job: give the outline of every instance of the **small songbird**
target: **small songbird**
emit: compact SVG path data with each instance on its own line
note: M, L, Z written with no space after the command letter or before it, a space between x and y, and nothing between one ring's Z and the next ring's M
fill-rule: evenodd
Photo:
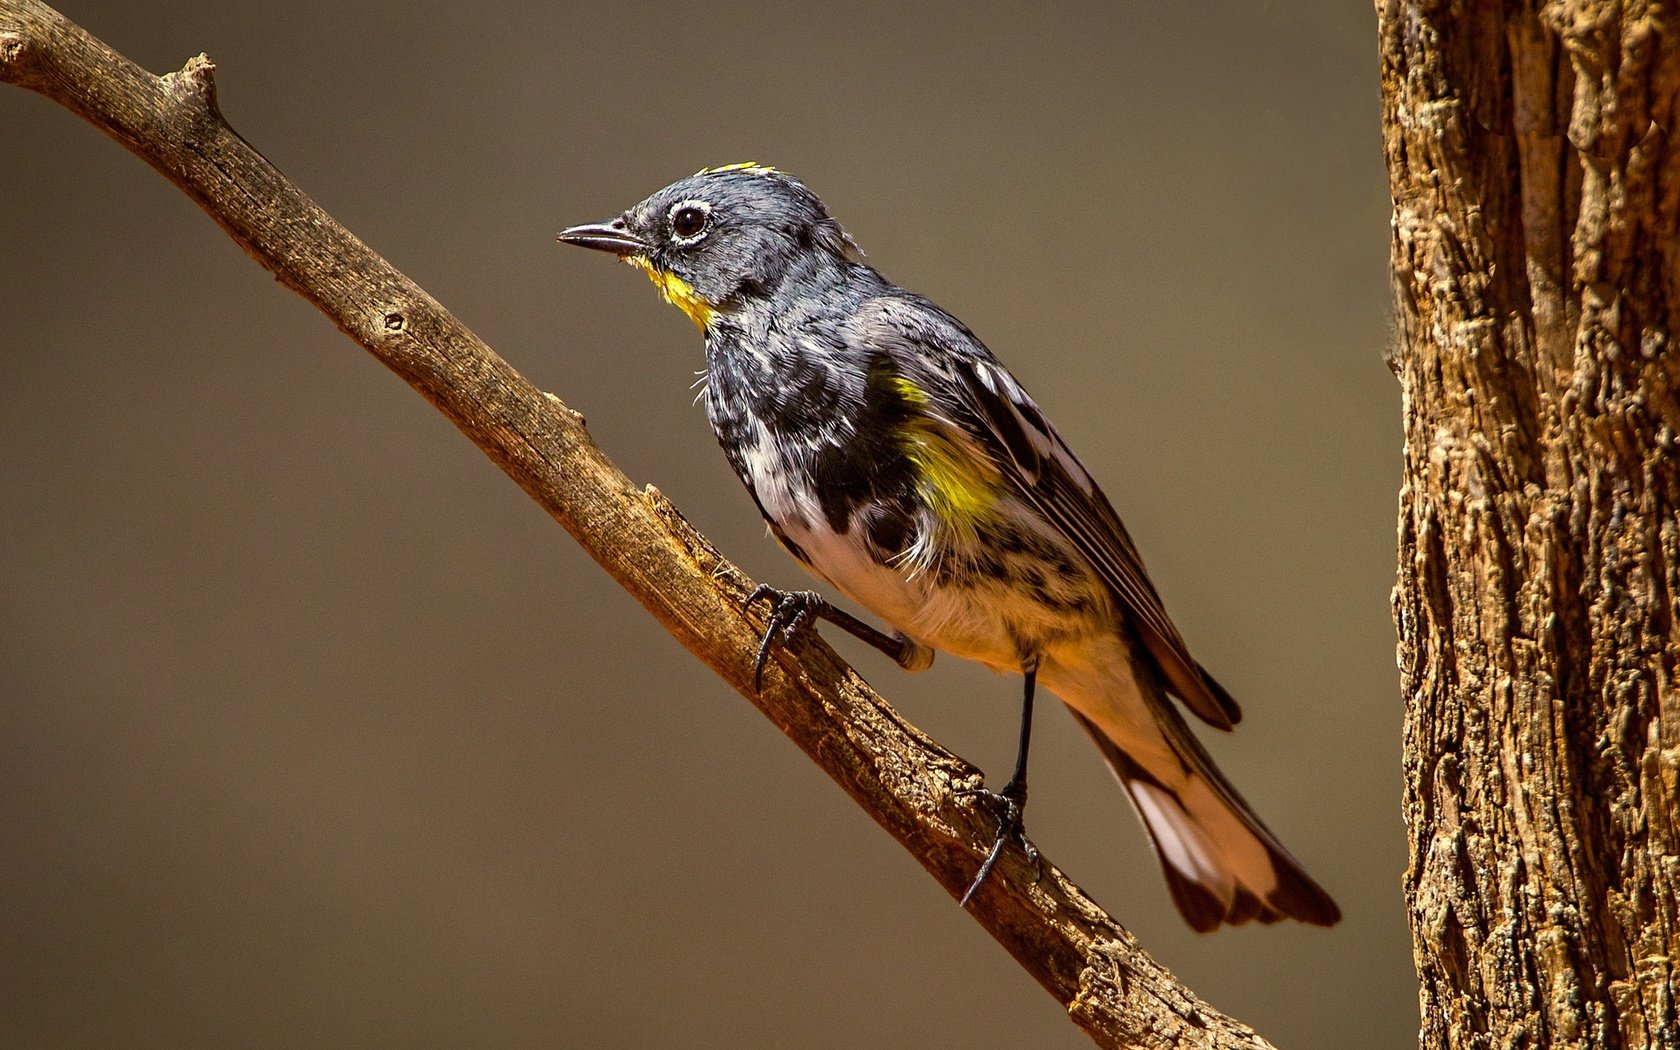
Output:
M1241 716L1236 702L1190 655L1109 500L1030 396L969 329L938 306L891 283L865 262L855 243L806 185L775 168L748 163L707 169L660 190L611 221L565 229L558 240L615 254L647 275L705 334L705 409L725 454L782 545L807 568L891 626L888 636L807 591L756 591L773 609L754 675L771 649L822 617L877 646L909 670L923 669L938 649L1024 678L1024 699L1015 775L996 796L1001 815L996 842L968 890L971 897L1011 840L1037 858L1021 832L1034 691L1039 682L1064 701L1097 745L1150 833L1176 906L1194 929L1288 918L1326 926L1339 921L1339 909L1268 830L1213 764L1170 698L1218 729L1229 730Z

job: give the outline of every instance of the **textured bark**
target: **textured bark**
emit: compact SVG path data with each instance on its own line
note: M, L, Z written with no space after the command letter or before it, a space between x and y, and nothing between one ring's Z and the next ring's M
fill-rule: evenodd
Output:
M1680 29L1673 7L1650 3L1463 3L1379 3L1385 150L1395 205L1392 253L1401 336L1393 364L1403 386L1406 445L1395 612L1405 694L1405 802L1411 857L1406 886L1421 993L1423 1047L1670 1047L1680 1044L1674 965L1680 952L1680 837L1676 826L1680 707L1674 676L1680 653L1680 403L1680 150Z
M795 654L778 653L760 693L749 682L762 621L741 611L750 584L655 491L638 489L598 450L577 414L528 383L428 294L331 219L225 123L216 106L211 63L201 55L179 72L154 78L41 3L0 0L0 79L39 91L98 126L186 192L254 258L428 399L562 525L680 641L768 716L955 897L966 887L992 842L996 816L952 790L980 784L981 774L909 725L819 641L806 644ZM1012 850L976 897L970 912L1101 1047L1263 1050L1269 1045L1246 1026L1212 1010L1150 958L1130 935L1046 861L1042 879Z

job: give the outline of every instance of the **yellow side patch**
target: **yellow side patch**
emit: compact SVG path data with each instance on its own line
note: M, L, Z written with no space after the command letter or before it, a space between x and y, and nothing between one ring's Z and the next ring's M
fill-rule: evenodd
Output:
M899 439L906 455L918 469L922 493L943 521L960 528L969 528L992 513L1000 486L1000 473L985 457L935 419L922 413L900 430ZM912 407L925 410L928 404L927 394L909 380L895 375L887 381Z
M643 271L660 291L663 298L683 311L702 331L706 330L715 314L714 308L694 290L692 286L678 276L655 267L646 255L633 255L626 257L626 262Z

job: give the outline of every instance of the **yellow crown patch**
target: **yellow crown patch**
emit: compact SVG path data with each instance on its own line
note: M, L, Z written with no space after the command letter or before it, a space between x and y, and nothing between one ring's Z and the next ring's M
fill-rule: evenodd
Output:
M714 167L701 168L695 176L702 176L736 172L755 175L773 175L780 174L776 168L753 161L745 161Z

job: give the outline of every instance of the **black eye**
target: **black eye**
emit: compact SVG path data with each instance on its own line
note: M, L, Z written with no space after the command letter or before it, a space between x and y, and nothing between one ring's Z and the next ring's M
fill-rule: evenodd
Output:
M705 229L708 217L706 211L694 205L684 205L675 210L671 218L672 231L680 238L689 239L696 237Z

